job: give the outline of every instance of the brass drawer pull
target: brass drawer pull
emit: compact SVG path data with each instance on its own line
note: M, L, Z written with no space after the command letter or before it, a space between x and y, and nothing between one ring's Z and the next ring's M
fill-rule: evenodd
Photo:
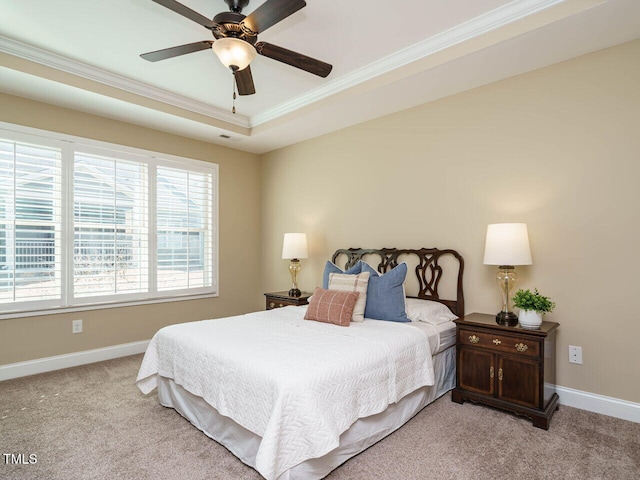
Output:
M502 343L501 340L497 339L494 339L493 342L495 345L500 345Z
M499 381L502 381L503 379L503 370L501 367L498 372L498 377Z
M519 352L525 352L528 348L529 347L525 344L523 343L519 343L515 345L516 350Z
M470 342L475 344L479 342L480 340L480 338L479 337L475 335L472 335L468 337Z

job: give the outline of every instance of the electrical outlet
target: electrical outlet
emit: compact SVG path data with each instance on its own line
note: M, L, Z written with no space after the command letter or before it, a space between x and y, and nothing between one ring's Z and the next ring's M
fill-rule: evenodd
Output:
M72 333L74 334L83 332L83 322L82 318L77 320L73 320L72 323Z
M578 364L582 364L582 347L578 346L571 346L570 344L569 349L569 362L572 363Z

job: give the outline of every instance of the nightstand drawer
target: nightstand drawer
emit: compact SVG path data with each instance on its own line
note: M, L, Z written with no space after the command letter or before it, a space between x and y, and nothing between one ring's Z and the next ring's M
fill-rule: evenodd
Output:
M505 353L509 353L531 357L539 357L541 353L540 341L513 336L502 335L491 332L485 332L460 328L459 333L459 338L460 344L474 346L489 348L494 351Z
M293 306L308 305L308 299L312 294L309 292L301 292L301 296L295 297L290 296L285 290L281 292L275 292L265 293L266 305L267 310L289 306Z
M266 302L266 308L269 309L279 308L287 306L293 306L298 305L298 303L290 301L288 301L280 299L267 299Z

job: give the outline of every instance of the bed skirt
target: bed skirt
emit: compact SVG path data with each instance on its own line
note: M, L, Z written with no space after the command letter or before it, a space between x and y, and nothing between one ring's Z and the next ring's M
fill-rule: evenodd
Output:
M340 446L321 457L306 460L280 475L277 480L310 480L321 479L344 462L366 449L402 426L424 407L455 387L455 345L433 356L435 382L433 386L423 387L406 396L398 402L391 405L383 412L357 420L351 427L340 436ZM174 409L187 419L197 428L208 436L224 446L244 463L254 468L256 455L262 438L239 425L228 417L222 416L202 398L190 393L168 378L158 376L158 395L160 404Z

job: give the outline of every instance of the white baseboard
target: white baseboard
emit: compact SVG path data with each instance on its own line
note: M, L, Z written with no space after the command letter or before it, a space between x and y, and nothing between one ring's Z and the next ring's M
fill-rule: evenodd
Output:
M150 340L123 344L102 348L43 358L34 360L4 365L0 365L0 381L42 373L117 358L141 353L145 352Z
M640 423L640 404L587 392L560 386L555 387L560 399L560 404L614 417L638 423Z

